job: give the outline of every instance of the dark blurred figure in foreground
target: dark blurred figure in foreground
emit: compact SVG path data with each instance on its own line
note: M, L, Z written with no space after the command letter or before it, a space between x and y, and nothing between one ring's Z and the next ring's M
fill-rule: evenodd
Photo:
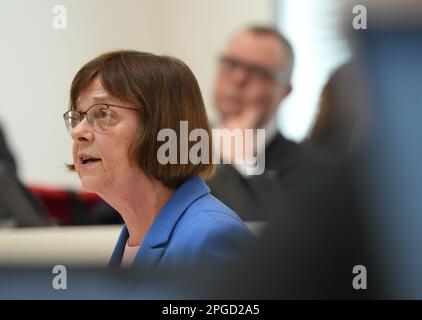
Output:
M358 138L359 131L359 127L365 124L363 111L361 107L364 102L361 93L364 89L359 81L357 81L356 66L353 62L348 62L337 69L331 76L322 90L318 114L314 126L305 142L318 148L323 152L330 154L333 158L351 152L351 148L354 140Z
M234 297L248 298L285 299L306 298L367 298L377 295L375 287L376 277L371 272L368 286L371 290L355 290L351 285L355 276L352 272L355 266L362 265L373 272L370 237L367 228L367 221L362 203L361 186L355 178L359 173L354 165L358 162L353 144L344 145L350 141L353 130L349 130L338 140L338 128L346 128L358 127L355 120L358 116L348 117L362 109L359 105L351 110L339 108L335 110L337 116L335 125L316 146L338 156L335 164L325 168L303 165L300 170L310 178L305 185L285 188L279 175L274 181L274 188L279 190L279 200L273 203L279 214L275 216L262 238L259 246L247 261L242 264L247 266L240 275L236 274L229 276L237 283L242 279L248 279L247 284L238 286L233 283ZM339 69L329 81L328 86L340 89L330 92L339 96L332 106L336 108L353 97L352 105L360 93L351 88L357 88L358 81L351 67ZM343 87L347 90L342 93Z
M362 299L371 298L422 299L422 256L420 252L422 219L422 183L422 149L420 145L422 109L421 83L422 27L420 21L421 3L416 1L394 2L377 7L377 2L364 1L371 16L371 28L352 32L354 53L358 59L356 68L353 63L341 68L330 80L323 94L332 96L322 110L322 114L310 140L320 148L335 155L337 160L336 168L328 171L309 171L308 194L290 189L280 193L280 213L266 231L254 253L238 269L225 278L233 289L232 298L265 298ZM354 275L353 268L357 265L366 266L367 288L356 290L353 286ZM350 8L346 21L350 19Z

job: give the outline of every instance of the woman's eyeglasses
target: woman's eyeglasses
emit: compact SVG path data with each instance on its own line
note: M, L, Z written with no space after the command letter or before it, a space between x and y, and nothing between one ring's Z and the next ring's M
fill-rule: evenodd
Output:
M74 111L76 110L70 110L64 113L63 117L67 131L71 134L72 130L82 122L85 117L88 123L93 130L97 132L101 132L107 129L110 122L111 116L111 108L119 108L136 111L140 111L138 109L122 106L111 104L98 103L91 106L84 112Z

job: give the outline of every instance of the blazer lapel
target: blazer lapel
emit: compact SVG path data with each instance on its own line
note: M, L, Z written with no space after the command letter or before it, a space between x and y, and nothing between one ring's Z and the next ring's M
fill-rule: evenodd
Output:
M167 246L151 247L145 246L141 246L133 262L133 265L137 265L137 264L148 267L152 267L153 268L157 266L163 255L165 251L166 247Z
M157 264L161 257L164 252L165 247L150 247L147 245L141 245L141 246L133 262L135 265L136 261L141 262L143 266L153 267ZM110 267L120 267L126 244L129 234L125 224L119 236L118 241L114 249L108 265ZM145 244L148 243L144 241Z
M143 242L135 257L132 265L138 265L156 267L164 254L170 240L171 235L180 218L182 217L186 210L194 201L210 192L210 190L201 177L195 176L180 186L161 210L145 237ZM109 264L110 267L120 267L124 251L129 234L126 225L124 225L115 248L112 254Z
M134 260L133 264L146 264L149 266L153 267L157 266L165 252L171 237L171 235L177 223L192 203L199 198L210 192L210 190L201 177L197 176L192 178L180 186L161 210L148 232Z
M124 225L118 239L118 241L114 249L108 265L110 267L120 267L126 243L129 235L128 232L126 225Z

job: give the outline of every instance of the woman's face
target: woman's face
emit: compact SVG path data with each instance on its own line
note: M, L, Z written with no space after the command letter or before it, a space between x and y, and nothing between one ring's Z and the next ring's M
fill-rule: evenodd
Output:
M134 140L139 128L139 116L137 111L111 107L111 118L107 129L103 131L93 130L87 122L86 118L72 130L73 148L73 159L75 168L77 173L80 178L82 186L85 190L101 194L109 190L113 190L126 186L128 181L133 178L141 171L134 163L129 160L129 147ZM77 106L77 111L84 112L91 106L97 103L109 103L134 108L135 106L123 102L111 96L106 92L96 77L79 98ZM92 160L86 161L87 157Z

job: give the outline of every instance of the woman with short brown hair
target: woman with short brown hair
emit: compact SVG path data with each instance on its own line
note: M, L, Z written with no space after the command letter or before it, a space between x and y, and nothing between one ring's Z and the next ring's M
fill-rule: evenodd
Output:
M197 163L180 161L188 156L180 148L177 163L163 164L159 159L159 149L163 143L158 137L162 129L172 130L182 140L181 123L188 123L188 135L195 129L205 130L209 138L206 153L211 154L211 135L204 105L198 84L191 70L181 61L175 58L134 51L117 51L104 54L89 62L77 73L72 83L70 95L70 108L64 115L65 124L73 139L73 165L68 166L77 172L85 190L96 193L119 212L125 223L110 263L127 266L132 264L157 265L203 263L227 261L236 258L252 238L250 232L236 214L210 194L209 189L203 180L212 174L214 168L210 160ZM189 141L189 150L195 142Z

